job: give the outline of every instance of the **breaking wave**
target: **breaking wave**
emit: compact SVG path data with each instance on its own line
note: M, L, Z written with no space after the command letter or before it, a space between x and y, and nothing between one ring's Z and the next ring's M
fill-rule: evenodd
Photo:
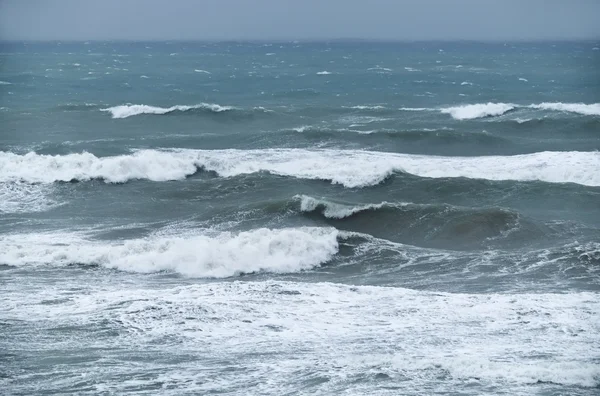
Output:
M216 104L202 103L200 104L190 106L186 105L177 105L166 108L146 105L124 105L111 107L99 110L105 112L109 112L112 116L112 118L118 119L127 118L133 116L145 114L161 115L176 112L184 112L192 110L202 110L214 113L219 113L236 109L235 107L227 106L223 106Z
M558 102L554 103L549 103L533 104L528 107L536 109L556 111L569 112L575 113L583 115L600 115L600 103L591 104L575 103L565 103Z
M300 228L272 229L262 228L235 234L227 232L214 236L166 237L154 237L110 243L87 240L72 234L43 234L9 235L0 237L0 264L15 266L28 265L96 265L128 272L149 273L164 271L174 272L193 277L221 278L256 272L289 273L312 269L330 261L338 251L338 232L335 228L302 227Z
M447 178L462 177L474 179L532 181L541 181L553 183L574 183L590 186L600 186L600 152L541 152L530 154L507 156L454 157L403 154L358 150L263 149L259 150L199 150L174 149L170 150L142 150L126 155L107 157L98 157L88 152L65 155L43 155L33 152L23 155L0 151L0 182L50 183L60 181L82 181L98 179L113 183L121 183L136 179L145 179L155 181L179 180L195 173L200 169L214 172L223 177L262 172L297 178L327 180L350 188L377 185L396 172L403 172L422 177L435 178Z
M450 114L455 120L466 120L494 116L498 116L515 109L516 105L503 103L490 103L484 104L476 104L445 108L441 109L441 112L445 114Z

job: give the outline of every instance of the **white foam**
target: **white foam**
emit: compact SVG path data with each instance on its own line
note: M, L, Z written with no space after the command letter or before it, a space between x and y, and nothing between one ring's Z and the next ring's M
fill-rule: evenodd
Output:
M187 237L153 237L122 242L94 242L73 234L33 234L0 236L0 264L19 266L26 265L64 265L75 264L96 265L130 272L149 273L161 271L172 271L188 276L221 278L247 273L261 272L288 273L311 269L331 260L338 250L338 231L332 228L302 227L304 228L268 229L263 228L235 234L227 232L212 236L199 235Z
M409 72L417 72L421 71L421 70L410 67L405 67L404 69Z
M405 172L424 177L437 178L460 177L495 180L543 181L557 183L569 182L592 186L600 186L600 152L546 152L509 156L452 157L401 154L358 150L317 150L295 149L230 150L183 150L141 150L132 154L110 157L97 157L89 153L73 154L61 156L40 155L32 152L24 155L0 152L0 182L23 181L33 183L49 183L60 181L102 179L108 182L124 182L134 179L146 179L154 181L178 180L195 173L199 167L214 172L223 177L228 177L265 171L279 175L299 178L328 180L349 187L361 187L378 184L395 172Z
M332 74L331 72L327 71L322 71L320 72L315 73L318 75L328 75Z
M4 81L0 81L0 85L12 85L12 83Z
M14 183L0 183L0 213L19 213L42 212L61 205L49 197L51 188L47 185L33 184L34 185L20 182Z
M432 109L424 108L418 108L402 107L403 108L399 108L399 110L404 111L425 111L430 110Z
M359 205L355 206L332 202L327 200L319 199L304 195L297 195L293 198L300 201L300 210L303 212L312 212L316 210L320 207L323 207L323 215L328 218L336 219L340 219L352 216L354 214L364 211L378 209L385 207L402 206L402 204L391 204L387 202L383 202L379 204L373 204Z
M382 110L387 108L385 106L377 105L357 105L355 106L348 107L352 109L363 110Z
M126 105L116 106L99 110L106 112L111 112L112 118L119 119L144 114L151 114L160 115L170 113L175 111L179 111L183 112L194 109L203 109L218 113L231 110L235 108L228 106L223 106L216 104L202 103L195 105L177 105L166 108L144 105Z
M208 74L213 74L210 72L205 70L199 69L194 69L194 72Z
M559 102L551 103L546 102L539 104L533 104L528 107L535 109L558 111L571 112L583 115L600 115L600 103L591 104L577 103L563 103Z
M473 83L465 81L461 83L462 86L467 85L473 85Z
M181 357L181 351L196 351L195 359L182 359L177 365L160 365L160 376L152 379L168 385L168 394L225 392L234 393L283 394L297 393L299 380L328 378L310 386L312 392L322 394L377 394L383 384L401 385L403 394L422 394L424 389L445 394L467 389L469 394L485 394L498 389L510 395L537 394L560 386L597 387L600 380L600 368L597 363L599 294L588 292L573 293L465 294L422 291L399 288L322 283L269 281L263 282L212 282L203 284L144 286L139 281L126 283L89 283L81 293L81 283L71 283L66 279L59 286L39 288L34 293L18 284L3 293L2 315L5 320L35 322L34 331L72 325L88 330L102 322L119 330L119 342L136 346L129 353L134 356L159 344L162 358ZM129 365L126 358L117 368L125 377L136 378L135 374L157 366L153 361L139 359ZM132 383L102 372L97 376L112 392L121 393L131 389ZM62 376L61 380L80 384L83 371L95 380L87 365L73 365L72 377ZM68 339L72 348L89 348L89 339ZM110 345L112 341L102 337L94 341L99 348ZM566 392L593 393L593 389L558 389ZM228 370L232 355L239 370Z
M518 79L519 81L528 82L528 80L524 78L520 78Z
M150 78L148 76L144 75L140 75L140 78L146 79Z
M490 103L484 104L475 104L444 108L440 111L445 114L450 114L454 119L461 120L467 120L492 116L498 116L514 109L517 105L502 103Z

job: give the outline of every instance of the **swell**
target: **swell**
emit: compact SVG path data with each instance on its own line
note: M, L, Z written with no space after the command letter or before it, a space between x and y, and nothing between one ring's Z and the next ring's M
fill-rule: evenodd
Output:
M553 231L549 228L523 216L519 213L510 209L495 207L463 207L444 204L419 204L404 202L383 202L372 204L353 204L340 202L303 195L297 195L292 200L270 205L269 210L285 211L300 214L308 218L342 230L367 234L374 237L416 246L454 250L461 250L477 248L521 245L547 238Z
M298 133L304 136L316 139L329 138L349 138L353 141L362 141L369 142L375 139L381 138L403 142L414 142L429 143L433 145L440 144L448 144L471 143L480 144L484 146L489 145L511 145L510 140L484 132L464 132L445 127L441 128L401 129L381 129L361 130L349 128L337 128L313 126L304 126L282 131L288 134Z
M0 151L0 182L52 183L62 181L83 181L98 179L111 183L123 183L131 180L142 179L154 181L182 180L202 169L214 172L221 177L225 177L262 172L302 179L325 180L351 188L357 188L378 185L395 173L402 172L425 178L461 178L494 180L539 181L550 183L575 183L588 186L600 186L600 152L546 152L509 156L453 157L401 154L360 150L308 150L304 149L210 150L173 149L169 150L140 150L127 155L99 157L87 152L64 155L41 155L33 152L23 155Z

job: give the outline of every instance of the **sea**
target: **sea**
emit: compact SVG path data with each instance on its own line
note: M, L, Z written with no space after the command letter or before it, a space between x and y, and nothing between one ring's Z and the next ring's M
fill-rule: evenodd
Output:
M600 382L600 42L380 42L358 41L302 42L89 42L4 42L0 44L0 388L3 395L526 395L599 395Z

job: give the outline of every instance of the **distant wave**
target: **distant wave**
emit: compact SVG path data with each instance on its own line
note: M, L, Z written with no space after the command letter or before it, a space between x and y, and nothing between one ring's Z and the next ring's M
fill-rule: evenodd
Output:
M315 73L318 75L328 75L332 74L331 72L327 71L322 71L320 72Z
M331 260L338 251L338 231L333 228L303 227L299 228L271 229L262 228L238 233L222 233L215 236L206 236L202 235L173 237L152 237L121 242L99 242L86 240L76 235L49 235L41 234L0 236L0 264L18 266L31 264L60 265L96 265L123 271L145 273L168 271L194 277L221 278L256 272L289 273L315 268Z
M213 74L210 72L205 70L199 69L194 69L194 72L208 74Z
M0 85L12 85L12 83L5 81L0 81Z
M0 182L50 183L60 181L101 179L107 182L120 183L136 179L144 179L156 181L178 180L195 173L200 169L214 172L223 177L262 172L297 178L326 180L352 188L377 185L396 172L406 172L420 177L443 178L462 177L476 179L529 181L541 181L553 183L574 183L590 186L600 186L600 152L542 152L530 154L509 156L453 157L402 154L357 150L317 150L295 149L230 150L141 150L128 155L108 157L97 157L89 153L72 154L60 156L42 155L33 152L23 155L0 151Z
M503 103L490 103L484 104L476 104L444 108L440 111L445 114L450 114L454 119L461 120L466 120L479 118L493 116L498 116L515 109L516 105Z
M500 116L512 111L516 111L520 109L534 109L539 110L569 112L589 116L593 116L600 115L600 103L589 104L579 103L563 103L561 102L524 105L509 103L497 103L489 102L487 103L480 103L438 108L417 108L403 107L398 109L402 111L441 111L441 113L450 115L457 120L471 120L480 118ZM461 85L468 84L464 81Z
M383 110L388 109L384 106L378 105L357 105L355 106L348 107L351 109L364 110Z
M600 115L600 103L591 104L575 103L565 103L558 102L554 103L549 103L533 104L528 107L535 109L558 111L571 112L583 115Z
M147 114L162 115L178 111L183 112L196 109L200 109L216 113L233 110L236 108L229 106L222 106L217 104L201 103L201 104L189 106L187 105L177 105L166 108L144 105L124 105L101 109L101 111L111 113L112 117L116 119L126 118L137 115Z

